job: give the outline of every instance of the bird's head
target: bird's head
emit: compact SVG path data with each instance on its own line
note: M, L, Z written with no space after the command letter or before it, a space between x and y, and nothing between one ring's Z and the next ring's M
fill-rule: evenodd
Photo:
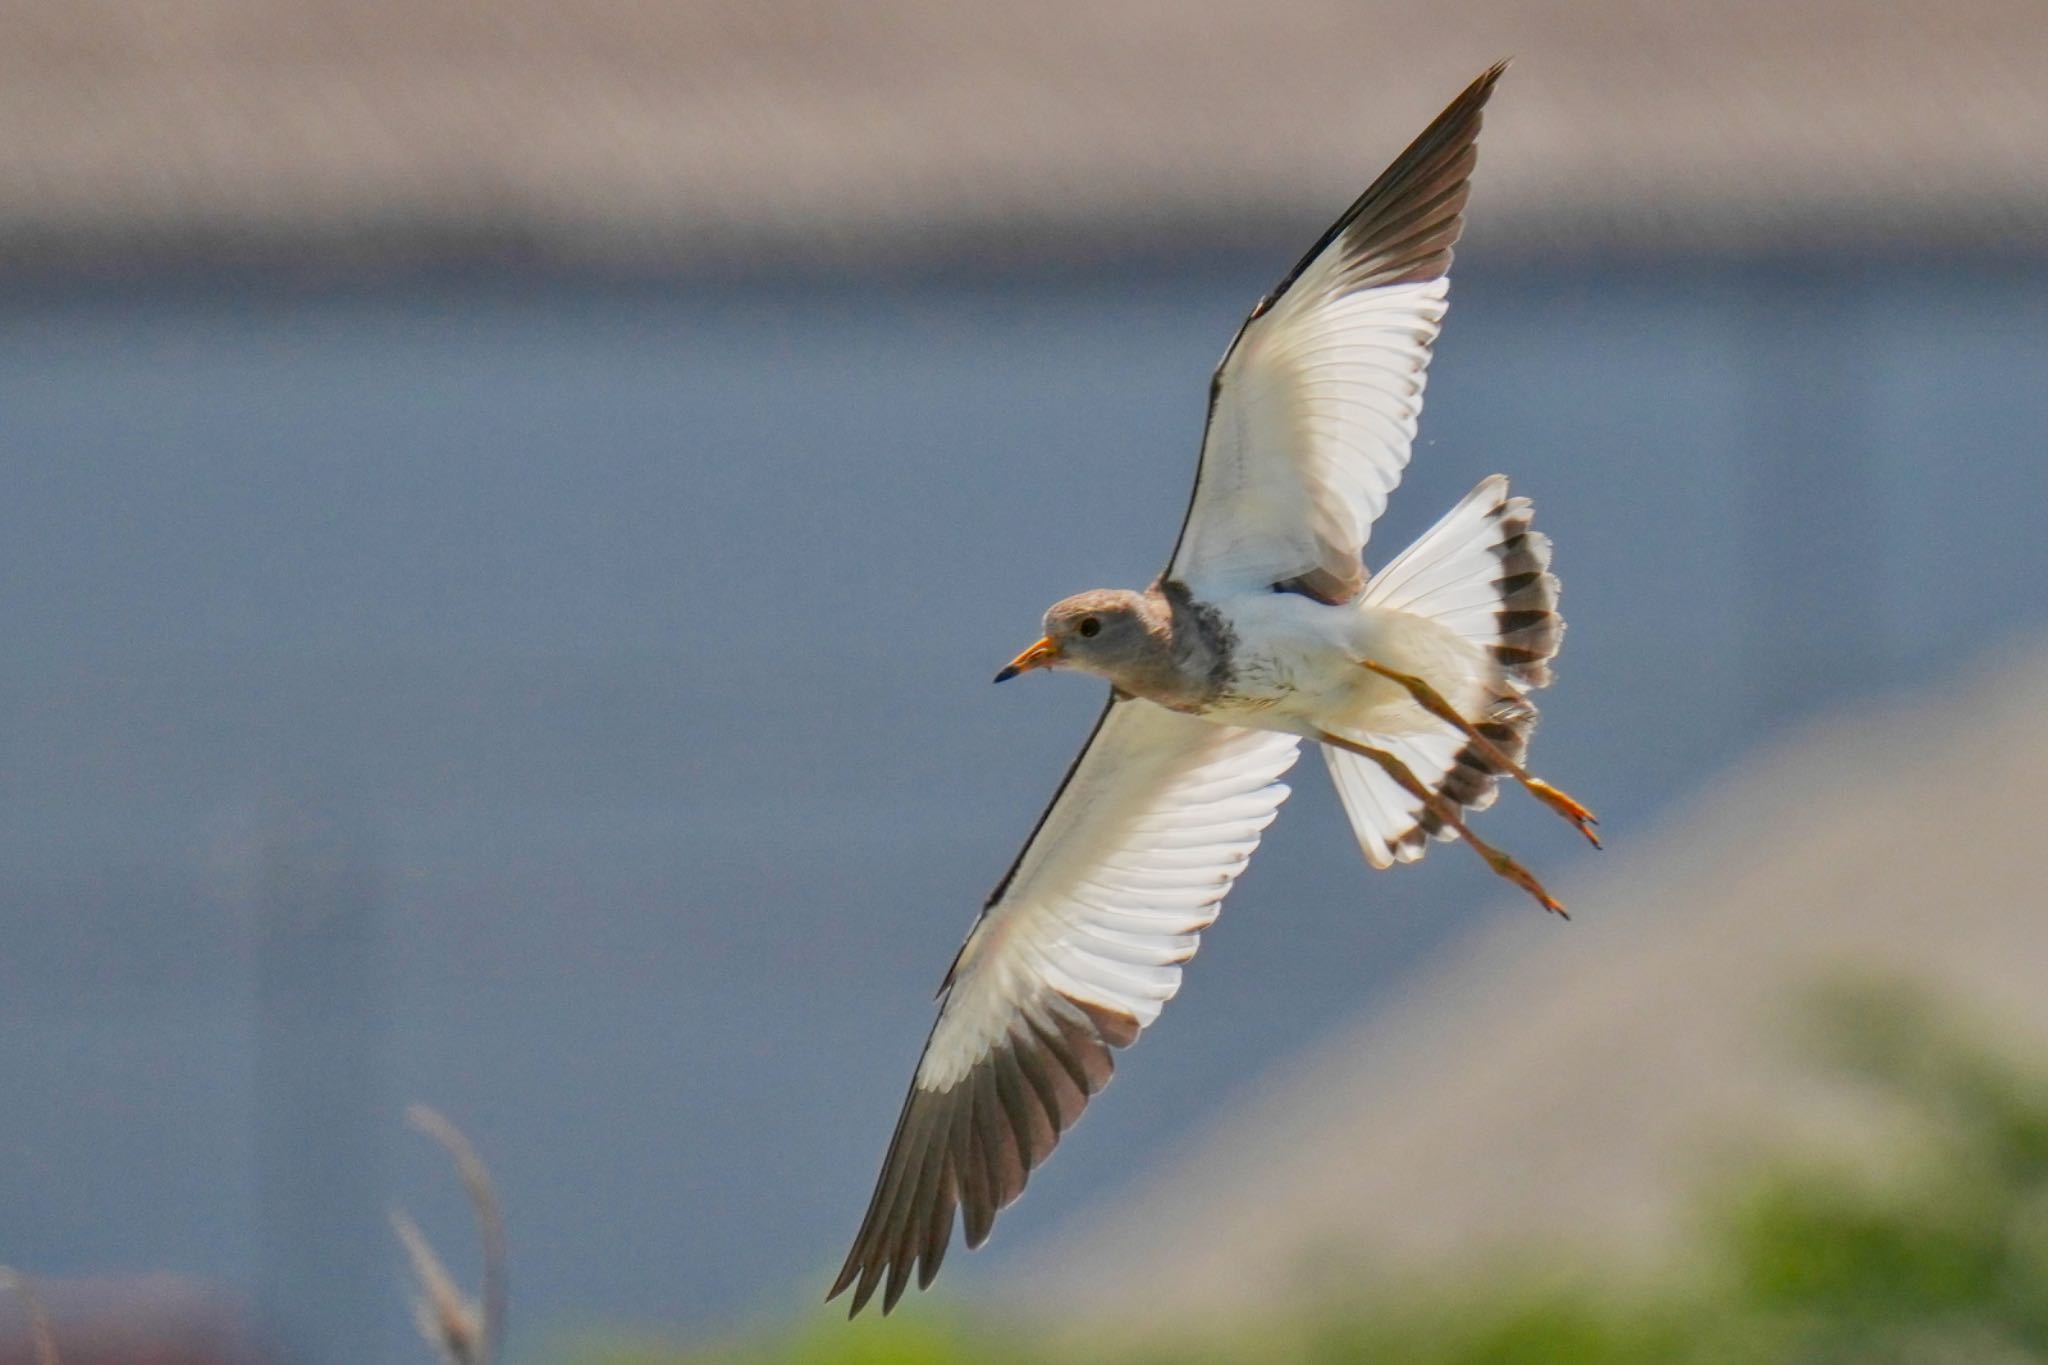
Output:
M1018 655L996 677L997 683L1037 668L1064 667L1079 669L1116 681L1139 666L1155 662L1164 648L1151 602L1143 594L1126 590L1094 590L1069 597L1053 605L1043 617L1043 637Z

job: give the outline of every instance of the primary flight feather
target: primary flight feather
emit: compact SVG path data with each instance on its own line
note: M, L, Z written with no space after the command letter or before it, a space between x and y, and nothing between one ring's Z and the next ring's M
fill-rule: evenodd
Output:
M1526 692L1545 685L1563 630L1547 539L1529 529L1530 505L1492 476L1375 575L1362 559L1369 532L1410 458L1430 352L1445 313L1452 246L1461 232L1482 112L1505 64L1475 80L1320 239L1244 323L1215 374L1195 491L1166 571L1145 591L1095 590L1054 604L1041 637L996 677L1056 666L1107 678L1112 696L1052 802L958 953L860 1231L828 1298L851 1289L854 1314L879 1290L886 1313L914 1277L929 1285L960 1221L974 1248L1112 1072L1111 1049L1130 1045L1180 987L1181 971L1289 791L1281 782L1305 739L1320 745L1364 854L1377 867L1421 857L1429 838L1464 838L1495 869L1560 914L1563 908L1518 862L1474 836L1463 814L1491 804L1499 777L1515 778L1597 844L1589 811L1521 766L1537 713Z

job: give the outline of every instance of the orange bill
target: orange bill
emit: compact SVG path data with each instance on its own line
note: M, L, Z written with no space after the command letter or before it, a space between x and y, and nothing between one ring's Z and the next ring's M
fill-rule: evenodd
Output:
M1041 638L1017 656L996 675L994 681L998 683L1008 680L1032 669L1049 666L1059 658L1059 648L1048 638Z

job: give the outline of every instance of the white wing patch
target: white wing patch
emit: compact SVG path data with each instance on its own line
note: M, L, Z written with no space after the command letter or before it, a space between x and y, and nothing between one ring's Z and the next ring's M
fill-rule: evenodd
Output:
M945 988L944 1003L909 1092L866 1215L831 1293L850 1290L855 1313L879 1290L885 1313L915 1276L928 1285L950 1244L957 1211L970 1248L987 1239L998 1211L1021 1194L1029 1177L1112 1075L1112 1049L1130 1044L1180 986L1181 970L1287 794L1279 779L1298 757L1297 738L1218 725L1136 700L1113 701L1033 837L964 945Z
M1359 556L1408 462L1422 406L1428 360L1447 306L1447 278L1342 293L1341 270L1320 263L1291 289L1279 308L1253 322L1223 369L1203 457L1203 486L1171 574L1211 601L1321 571L1354 593L1364 580Z
M1199 598L1214 601L1275 586L1297 588L1331 603L1351 602L1366 583L1362 554L1372 527L1408 463L1422 404L1426 367L1445 314L1453 244L1461 234L1482 110L1502 70L1496 66L1467 88L1350 208L1249 318L1225 356L1212 384L1210 419L1189 512L1165 576L1185 582Z
M1277 780L1298 757L1295 737L1223 727L1136 701L1116 704L1002 894L971 934L955 967L943 1012L917 1074L919 1088L942 1090L954 1084L1013 1028L1018 1014L1043 1013L1048 993L1128 1016L1139 1029L1150 1025L1180 986L1181 971L1289 790Z

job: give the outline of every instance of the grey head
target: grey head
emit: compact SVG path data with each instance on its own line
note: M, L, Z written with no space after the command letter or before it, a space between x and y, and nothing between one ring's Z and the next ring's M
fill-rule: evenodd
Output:
M1054 604L1044 616L1042 638L1013 659L995 678L999 683L1036 668L1071 668L1101 676L1128 694L1162 699L1184 692L1174 645L1174 611L1161 594L1106 588L1081 593Z

